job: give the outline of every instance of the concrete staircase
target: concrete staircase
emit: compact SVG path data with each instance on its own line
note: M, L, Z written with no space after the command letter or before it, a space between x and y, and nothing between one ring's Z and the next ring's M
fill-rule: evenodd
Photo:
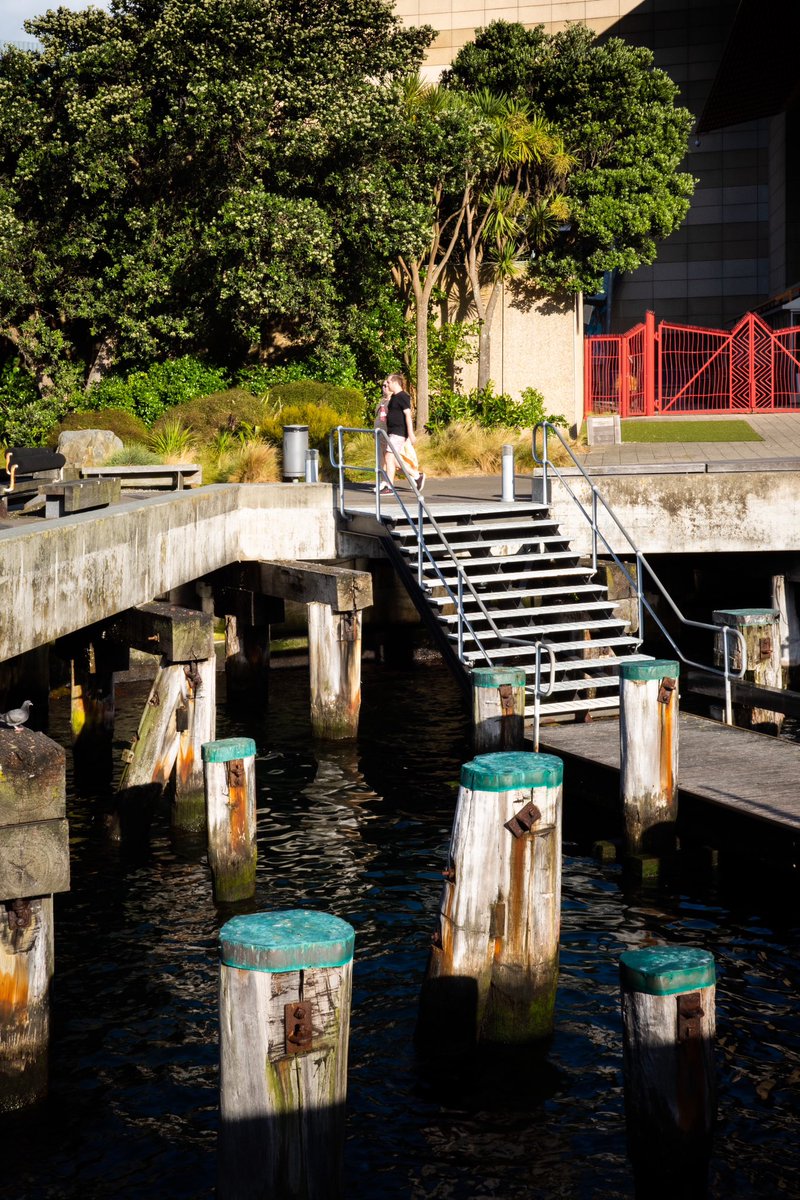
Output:
M529 699L526 714L533 715L534 648L507 640L514 637L547 643L555 652L556 666L554 693L541 701L541 717L558 719L618 708L620 659L643 659L625 621L614 615L605 586L595 580L591 565L580 561L543 505L514 503L487 507L473 513L434 512L439 532L427 518L422 527L427 548L452 592L458 593L457 570L451 552L493 619L495 631L467 586L463 588L464 612L473 631L465 630L460 660L458 653L458 616L452 599L430 561L423 557L423 585L418 587L418 543L415 527L385 510L383 519L388 535L384 541L419 610L456 669L495 665L523 666L526 671ZM549 658L542 655L542 680L549 679Z

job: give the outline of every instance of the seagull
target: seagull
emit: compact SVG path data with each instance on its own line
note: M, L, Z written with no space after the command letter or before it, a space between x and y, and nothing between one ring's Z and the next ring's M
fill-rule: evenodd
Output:
M0 721L15 730L19 730L23 724L27 723L29 716L29 712L33 705L30 700L25 700L22 707L12 709L5 713L0 714Z

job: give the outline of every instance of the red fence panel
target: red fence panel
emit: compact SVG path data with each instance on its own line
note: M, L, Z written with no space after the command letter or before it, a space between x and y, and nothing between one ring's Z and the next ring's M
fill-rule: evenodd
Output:
M774 331L755 313L746 314L731 332L660 322L656 332L653 315L648 313L646 322L623 335L587 338L585 412L618 412L622 417L655 413L731 413L797 410L800 406L800 327Z

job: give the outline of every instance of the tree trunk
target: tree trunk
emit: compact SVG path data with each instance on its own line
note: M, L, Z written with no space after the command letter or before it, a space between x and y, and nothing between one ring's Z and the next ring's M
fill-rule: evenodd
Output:
M115 334L107 334L98 341L95 345L94 357L89 368L84 390L88 391L95 384L101 381L108 372L114 363L118 340Z
M423 433L429 418L428 326L428 309L427 296L421 297L416 309L416 344L417 370L416 393L416 416L415 429L418 434Z
M488 302L485 309L485 314L480 327L479 342L478 373L477 384L479 391L487 387L491 378L491 329L498 300L501 293L502 282L499 278L494 281Z

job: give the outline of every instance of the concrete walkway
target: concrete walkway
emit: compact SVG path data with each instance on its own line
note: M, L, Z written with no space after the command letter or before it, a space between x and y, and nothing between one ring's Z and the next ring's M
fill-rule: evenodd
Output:
M717 418L701 414L694 418L689 413L678 417L659 417L658 421L743 419L765 440L758 442L713 442L627 443L589 448L582 461L586 470L618 466L640 466L645 469L655 464L672 465L687 463L731 463L737 471L743 469L743 464L753 464L753 469L778 469L778 463L785 463L784 469L796 469L800 454L800 414L789 413L754 415L743 413L740 418L732 418L730 414Z

